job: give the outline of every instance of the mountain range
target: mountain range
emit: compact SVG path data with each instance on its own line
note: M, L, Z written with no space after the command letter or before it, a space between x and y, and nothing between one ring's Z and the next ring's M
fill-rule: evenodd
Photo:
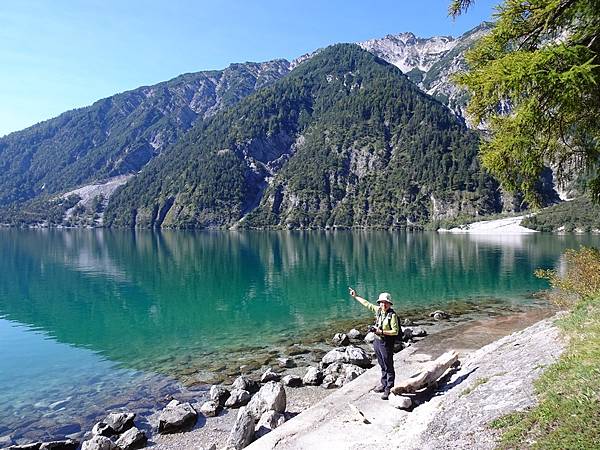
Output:
M0 222L16 225L119 226L191 228L218 227L298 228L419 226L443 218L499 212L506 204L495 182L480 169L476 156L478 134L466 127L462 115L467 95L451 83L450 75L464 67L464 52L489 27L484 24L458 38L438 37L423 39L407 33L355 44L337 44L291 61L234 64L223 70L186 74L169 81L125 92L0 138Z

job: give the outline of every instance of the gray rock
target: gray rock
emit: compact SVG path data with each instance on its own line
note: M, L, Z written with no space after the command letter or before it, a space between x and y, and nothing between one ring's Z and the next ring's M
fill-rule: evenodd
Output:
M237 378L232 385L232 389L245 390L252 394L257 392L260 388L260 384L246 376L242 375Z
M253 440L255 428L255 418L247 411L245 407L241 407L239 411L235 422L226 442L226 448L231 448L239 450L250 444Z
M398 409L408 409L412 406L412 402L410 398L399 395L396 395L392 393L389 397L389 404L394 407Z
M325 368L323 372L325 376L330 375L334 375L338 376L343 372L345 368L345 364L343 363L337 362L329 365Z
M227 399L230 395L230 391L226 388L222 386L213 385L210 390L209 396L211 400L216 402L220 404L220 405L224 405Z
M116 444L120 449L125 450L132 450L139 449L145 447L147 441L147 437L145 433L135 427L132 427L122 434L116 442Z
M291 368L296 367L296 364L292 358L289 358L283 357L277 359L279 366L283 368Z
M323 356L321 363L324 367L326 367L331 364L336 363L341 363L346 362L346 352L344 347L340 347L333 349Z
M176 400L172 400L161 412L159 416L158 432L164 434L177 432L193 426L196 422L197 418L197 413L190 403L181 403Z
M307 371L302 380L304 385L318 385L322 382L323 378L323 374L320 370L315 367L309 367Z
M275 372L270 368L269 368L262 374L260 382L265 383L271 381L278 381L281 379L281 375Z
M105 418L104 422L113 430L114 430L115 434L119 434L125 431L134 426L134 419L137 414L131 413L111 413Z
M89 440L84 442L83 441L82 450L119 450L115 443L112 442L109 438L104 436L96 435Z
M200 408L200 412L206 417L213 417L217 416L221 408L221 405L217 402L213 400L211 400L202 404Z
M350 340L348 336L346 334L342 333L338 333L336 334L335 334L332 340L333 345L342 346L346 346L350 344Z
M72 439L67 439L69 440L64 440L45 442L40 445L39 450L76 450L79 446L80 442Z
M364 338L364 334L359 331L360 330L355 329L351 329L347 334L348 338L352 339L359 340Z
M362 367L367 368L371 367L371 359L364 350L358 347L352 346L348 346L345 351L346 357L344 362Z
M302 378L298 376L292 375L287 375L282 378L281 382L282 382L284 386L293 387L291 388L297 387L301 387L302 385Z
M322 382L321 387L325 389L331 389L336 387L340 387L336 384L338 377L332 374L328 374L330 375L325 376Z
M427 332L424 328L420 327L416 327L412 328L412 336L415 337L423 337L427 336L428 333Z
M103 422L97 422L93 427L91 432L93 436L99 435L108 437L113 435L114 433L110 426L107 424Z
M254 397L249 402L246 409L256 420L259 420L264 413L268 411L275 411L281 413L285 412L287 402L285 389L279 382L270 381L264 385Z
M413 325L413 322L409 319L407 318L406 317L402 323L402 326L409 326Z
M365 343L372 344L376 338L376 334L372 332L370 332L365 336L364 341Z
M225 403L225 406L231 408L238 408L245 405L249 402L251 398L251 394L247 390L239 389L235 389L231 391L230 396Z
M449 319L450 317L451 316L447 313L441 310L437 310L431 313L430 312L430 317L433 317L435 321L436 320L440 320Z
M402 339L405 341L409 341L413 336L413 330L410 328L404 328L403 330L403 334Z
M266 411L260 418L255 428L255 438L259 438L281 425L286 421L284 415L275 411Z
M208 447L200 447L196 450L217 450L216 444L214 443L213 443Z
M354 365L350 364L346 364L344 368L344 374L343 372L344 377L343 384L345 384L355 379L359 376L366 372L366 369L359 366Z
M110 413L104 420L95 424L92 429L92 435L97 435L109 437L121 433L134 426L135 413Z

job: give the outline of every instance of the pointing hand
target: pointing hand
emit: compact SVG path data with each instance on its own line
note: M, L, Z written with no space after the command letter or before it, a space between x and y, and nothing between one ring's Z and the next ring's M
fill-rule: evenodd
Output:
M349 288L349 292L350 296L355 297L357 296L356 292L353 288Z

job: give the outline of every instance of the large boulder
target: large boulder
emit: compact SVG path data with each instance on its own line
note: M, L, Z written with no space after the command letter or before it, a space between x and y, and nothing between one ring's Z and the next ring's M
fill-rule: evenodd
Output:
M270 381L264 385L250 401L247 406L247 410L257 421L266 411L274 411L282 413L286 410L286 393L284 388L279 382Z
M79 441L71 439L62 440L46 442L42 443L39 447L40 450L76 450L79 446Z
M242 375L237 378L232 385L232 389L245 390L252 394L256 393L260 388L260 383L249 378L249 377Z
M196 423L197 417L197 413L190 403L181 403L176 400L172 400L161 412L159 416L158 432L164 434L177 432L191 427Z
M302 385L302 378L298 376L292 375L287 375L283 377L281 381L284 386L293 387L301 387Z
M213 400L211 400L202 404L200 408L200 412L206 417L216 417L221 409L221 405L217 402Z
M212 385L210 391L209 396L211 400L216 402L220 404L220 405L224 405L226 401L230 395L230 391L226 388L222 386L216 385Z
M134 450L139 449L145 447L147 441L147 437L144 431L139 430L135 427L132 427L122 434L116 442L119 449L124 450Z
M314 367L309 367L307 371L302 380L304 385L318 385L322 382L323 378L323 373L318 368Z
M281 375L275 372L270 368L269 368L262 374L261 379L260 378L261 383L265 383L271 381L278 381L281 379Z
M333 338L332 341L333 345L340 346L346 346L350 344L350 340L348 336L346 334L342 333L336 333Z
M336 375L329 374L324 377L322 383L321 382L321 387L325 389L330 389L334 388L339 387L336 383L337 379Z
M114 443L107 437L99 435L95 435L90 440L83 442L82 450L118 450L118 446Z
M259 438L281 425L285 422L285 418L283 414L275 411L266 411L260 418L255 428L255 438Z
M420 327L416 327L412 328L412 336L415 337L423 337L427 336L428 333L427 332L424 328Z
M245 407L241 407L239 411L233 427L227 439L225 447L228 449L233 448L231 449L239 450L245 447L251 443L254 437L255 427L255 418L249 413Z
M322 387L327 388L340 387L353 380L364 373L367 370L356 365L344 363L333 363L327 367L324 371L325 378L324 378Z
M231 408L238 408L245 405L249 402L251 398L251 394L247 390L239 389L233 389L230 396L225 403L225 406Z

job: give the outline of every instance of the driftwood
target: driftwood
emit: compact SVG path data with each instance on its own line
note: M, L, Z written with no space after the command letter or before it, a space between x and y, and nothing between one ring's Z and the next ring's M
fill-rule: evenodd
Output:
M407 379L401 381L392 388L391 392L397 395L405 393L412 393L433 386L446 372L446 371L458 361L458 355L454 349L445 353L433 361L427 363L422 372L420 372Z

